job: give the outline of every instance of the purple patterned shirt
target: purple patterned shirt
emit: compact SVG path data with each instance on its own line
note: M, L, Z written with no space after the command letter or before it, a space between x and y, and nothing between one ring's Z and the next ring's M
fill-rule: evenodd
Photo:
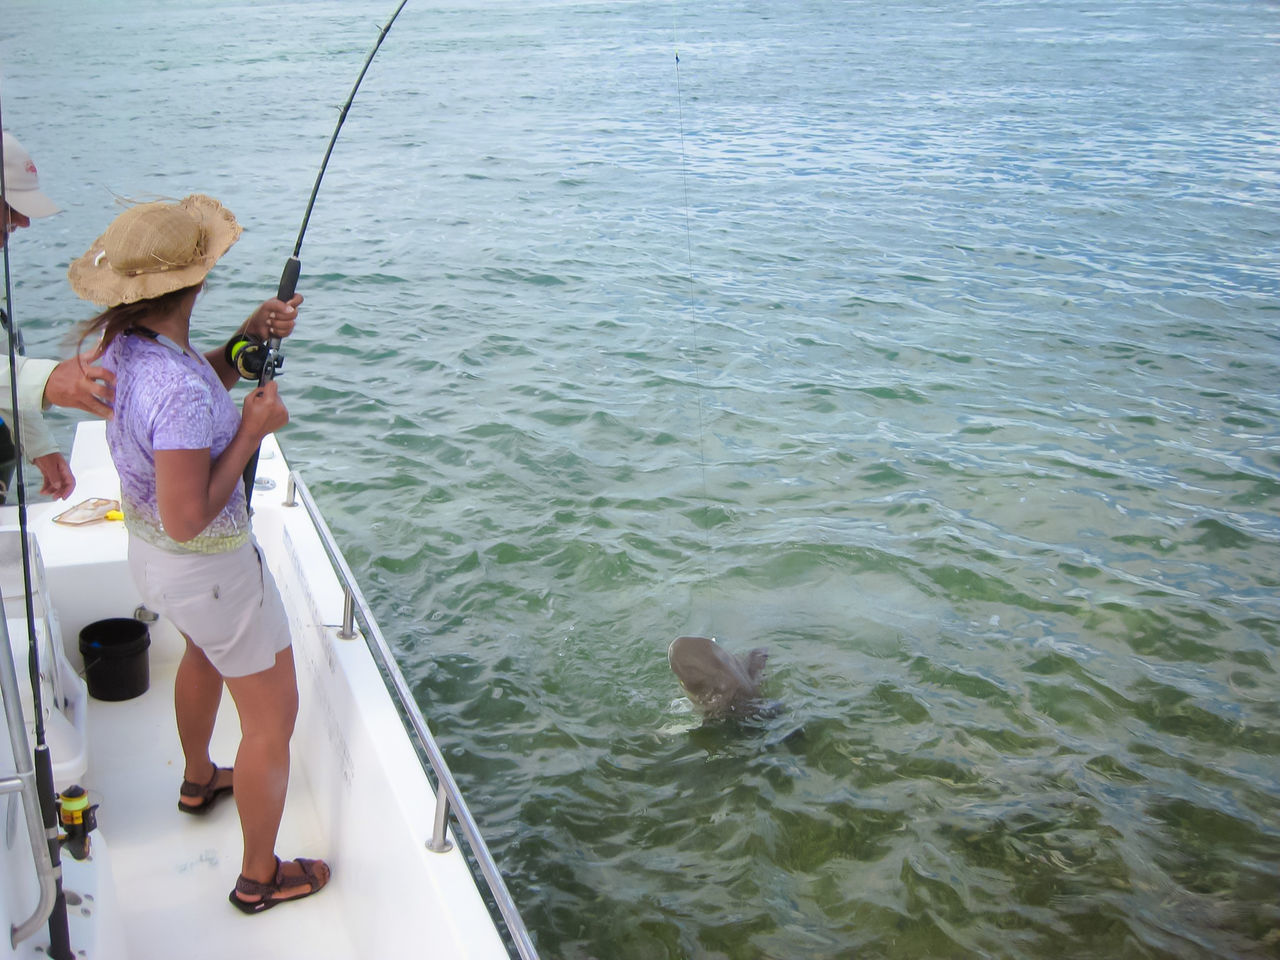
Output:
M249 523L243 489L238 484L227 505L201 533L186 543L175 542L163 529L156 494L155 450L210 450L214 459L230 444L240 424L240 414L215 371L204 357L187 355L167 336L157 341L136 332L116 337L106 350L101 365L117 374L114 415L107 425L107 442L121 482L122 509L128 531L156 547L175 553L218 553L235 549L249 540Z

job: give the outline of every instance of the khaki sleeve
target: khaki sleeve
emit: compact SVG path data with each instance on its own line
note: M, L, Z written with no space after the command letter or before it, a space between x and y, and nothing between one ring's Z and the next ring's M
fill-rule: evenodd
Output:
M21 418L20 422L24 457L29 461L59 450L42 416L44 389L50 375L57 365L57 361L34 358L17 357L18 401ZM12 402L8 364L0 364L0 416L8 423L12 422Z

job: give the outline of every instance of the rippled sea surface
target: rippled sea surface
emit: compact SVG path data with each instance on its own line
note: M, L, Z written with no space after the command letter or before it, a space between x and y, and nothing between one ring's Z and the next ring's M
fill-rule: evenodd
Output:
M305 325L289 344L282 386L294 418L281 440L310 483L372 601L547 959L1267 957L1280 953L1280 119L1280 5L1242 0L903 1L410 2L376 58L339 140L302 251ZM196 312L211 346L275 287L334 121L391 3L6 2L0 32L4 124L21 135L65 212L14 241L15 310L33 353L57 352L70 321L87 316L61 277L113 215L112 196L216 194L247 226ZM689 632L771 652L767 690L786 710L754 725L701 725L664 661L668 642Z

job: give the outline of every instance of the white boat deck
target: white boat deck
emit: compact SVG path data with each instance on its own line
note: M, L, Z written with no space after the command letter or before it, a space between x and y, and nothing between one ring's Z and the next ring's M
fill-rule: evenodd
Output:
M206 816L189 816L175 809L184 766L175 728L172 691L176 659L157 662L153 629L150 690L140 698L116 703L92 700L89 709L90 762L85 781L102 804L98 812L100 832L108 840L128 957L136 958L213 957L361 957L340 909L333 909L346 888L359 882L357 864L334 865L332 888L301 902L253 916L243 916L226 901L240 868L241 838L234 801L224 797ZM295 763L277 850L284 856L332 857L308 782ZM222 765L232 765L239 733L231 698L225 695L214 738L213 757Z
M301 700L287 803L276 851L283 857L322 857L334 869L331 884L313 897L248 917L226 902L240 868L241 838L233 798L223 798L207 816L188 816L176 810L183 765L174 719L173 680L183 641L166 620L151 625L150 686L146 694L121 702L87 701L87 769L59 772L59 758L76 752L51 743L59 789L78 781L100 805L91 865L64 858L73 948L88 960L104 958L345 958L418 957L496 960L509 957L458 848L443 854L427 850L436 798L363 638L338 639L344 597L312 523L302 507L283 507L288 468L270 437L258 469L276 488L254 494L254 527L290 613ZM139 602L126 566L126 533L117 521L75 528L51 522L53 515L89 497L119 498L118 481L107 457L101 422L81 424L71 462L78 486L69 503L32 505L29 525L40 546L51 605L57 614L70 669L83 671L77 640L82 626L107 617L130 617ZM225 692L211 751L216 764L232 766L240 733L232 701ZM6 610L15 646L26 642L12 622L21 616L5 583ZM9 955L42 958L43 930ZM94 872L106 868L111 881L100 889ZM16 525L13 508L3 508L3 524Z

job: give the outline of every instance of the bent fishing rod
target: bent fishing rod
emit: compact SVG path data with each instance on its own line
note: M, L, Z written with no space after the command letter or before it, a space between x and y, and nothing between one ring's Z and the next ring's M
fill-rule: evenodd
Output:
M58 803L45 727L43 693L41 683L28 527L26 488L23 473L24 454L19 411L17 356L21 350L21 338L13 319L9 247L9 211L4 170L4 148L0 138L0 229L6 230L3 252L4 280L4 302L0 317L7 339L10 385L11 437L15 454L15 472L28 642L28 662L34 718L34 752L29 754L16 676L6 667L0 676L16 770L16 779L24 789L28 780L33 781L40 809L32 810L27 802L22 803L31 833L33 851L40 874L40 900L32 917L23 924L11 926L10 939L12 946L33 934L47 917L50 942L47 953L56 960L72 960L66 899L62 881ZM7 625L2 625L0 637L7 648L10 644ZM42 834L47 843L47 854L37 841Z
M293 297L301 269L300 252L322 180L340 132L363 79L388 32L408 0L402 0L381 30L361 69L349 96L343 105L314 183L292 254L287 261L279 283L277 298L285 304ZM280 337L271 337L264 343L255 343L245 338L234 339L228 346L227 357L245 379L257 379L259 388L274 379L283 366ZM254 452L243 474L246 506L251 502L253 487L261 448Z

